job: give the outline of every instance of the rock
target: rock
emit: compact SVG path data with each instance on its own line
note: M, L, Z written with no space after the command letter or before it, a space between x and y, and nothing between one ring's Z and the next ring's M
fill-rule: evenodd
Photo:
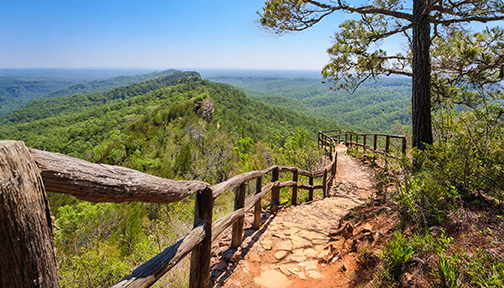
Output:
M329 238L327 235L320 233L312 231L303 230L299 232L299 236L300 236L309 240L313 242L313 240L317 239L318 240L326 240L326 242Z
M214 250L215 255L218 256L222 255L226 250L228 250L229 247L227 246L222 246Z
M248 262L246 261L241 261L243 262L239 262L242 264L243 270L246 274L250 274L250 267Z
M226 261L230 259L235 253L238 250L231 248L230 248L224 252L221 257L222 259Z
M310 261L304 262L297 264L304 267L306 271L311 270L317 270L318 268L318 262L317 260L314 260Z
M289 251L282 250L275 253L275 258L278 260L280 260L286 257L289 253Z
M290 259L293 261L298 262L302 262L306 260L306 257L301 255L291 255Z
M237 251L233 254L229 260L231 262L236 262L240 260L241 258L241 250L240 250L238 251Z
M265 240L261 242L261 244L264 250L271 250L272 248L272 244L271 240Z
M251 262L260 262L260 256L256 254L250 253L245 256L245 259Z
M254 278L254 282L258 285L262 285L263 287L270 288L281 288L286 287L288 286L290 282L285 275L284 275L280 272L273 270L270 270L262 272L260 276Z
M337 229L329 233L329 236L341 236L346 239L348 239L352 237L353 235L353 227L350 223L347 223L343 224Z
M224 274L224 271L218 270L212 270L210 273L211 277L219 277L223 272Z
M237 280L231 280L226 283L230 288L241 288L242 286L241 282Z
M293 275L294 275L300 270L292 264L287 264L285 265L278 265L277 268L284 274L288 276Z
M304 272L300 272L297 274L300 279L305 280L307 279L305 273Z
M276 249L279 250L291 251L293 246L291 240L286 240L281 242L276 245L275 246Z
M313 245L312 242L304 238L300 237L296 235L292 235L291 237L292 245L292 249L295 250L297 249L310 247Z
M331 261L326 259L330 258L328 256L330 255L330 251L328 250L324 250L320 252L317 256L317 258L319 258L325 260L325 262Z
M326 277L320 273L316 271L307 271L306 274L309 277L315 279L323 279Z
M311 248L309 248L307 249L301 254L307 257L317 257L317 256L319 253L313 249Z
M221 261L212 266L211 270L214 271L212 270L217 270L221 271L225 269L226 268L228 264L224 261Z

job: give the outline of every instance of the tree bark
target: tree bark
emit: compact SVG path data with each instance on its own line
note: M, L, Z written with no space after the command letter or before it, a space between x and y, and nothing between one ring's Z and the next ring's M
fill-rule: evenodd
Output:
M194 227L196 228L202 224L205 224L205 237L202 242L195 247L192 251L191 259L190 278L189 287L192 288L208 287L210 282L210 261L211 255L212 233L213 196L210 187L196 193L195 206Z
M426 6L426 1L422 0L413 0L413 36L412 51L413 55L412 68L413 72L412 83L412 146L424 150L426 144L433 144L431 120L431 109L430 84L431 76L430 47L430 30L429 13Z
M0 287L60 287L50 213L49 207L42 180L35 163L23 142L11 141L0 141L0 260L2 264L0 271Z

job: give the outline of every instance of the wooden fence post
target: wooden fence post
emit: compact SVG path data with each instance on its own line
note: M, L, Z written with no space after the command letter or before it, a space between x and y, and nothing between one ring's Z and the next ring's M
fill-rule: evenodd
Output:
M252 229L258 229L260 228L261 220L261 199L260 199L256 202L254 210L254 221L252 227ZM255 194L257 194L261 193L262 189L262 176L256 179L256 190Z
M194 228L204 223L205 227L205 237L202 242L197 245L192 251L191 260L189 288L209 287L210 277L210 264L211 254L212 232L212 222L213 200L212 190L209 187L196 193L195 205Z
M293 181L296 182L296 186L295 184L292 188L292 200L291 204L293 205L297 205L297 201L298 187L297 185L298 179L298 171L297 168L294 172L293 170Z
M375 134L374 137L373 150L376 151L377 151L377 139L378 135Z
M337 153L335 150L334 157L332 168L331 174L334 175L336 174L337 166Z
M31 155L23 142L13 141L0 141L0 254L2 265L0 272L0 287L60 287L51 220L50 211L42 180L37 167Z
M280 197L279 193L280 191L280 187L273 187L271 191L271 206L278 205L280 204ZM272 172L272 182L275 182L279 180L279 168L277 167L275 167Z
M406 153L407 145L406 137L403 137L402 140L402 153L404 154Z
M367 135L365 134L364 133L363 140L363 152L365 155L366 151L367 139Z
M237 221L233 223L232 230L232 235L231 248L238 248L242 244L243 236L244 216L240 216ZM234 208L235 211L244 207L246 190L247 187L245 182L240 185L238 190L235 195L235 199Z
M390 138L388 134L386 137L386 139L385 152L388 153L389 153Z
M309 179L309 185L313 187L309 188L309 194L308 201L313 201L313 191L314 193L313 185L314 181L313 180L313 176L310 176Z
M323 180L323 198L326 198L327 196L327 169L324 169Z

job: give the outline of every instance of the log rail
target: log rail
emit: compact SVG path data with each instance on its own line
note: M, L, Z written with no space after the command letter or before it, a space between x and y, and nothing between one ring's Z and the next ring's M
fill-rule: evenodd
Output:
M401 153L406 151L406 137L386 134L364 134L341 130L331 130L318 132L318 146L328 154L329 163L321 169L311 172L294 167L272 166L260 171L252 171L238 175L213 186L201 181L183 181L160 178L127 168L102 164L97 164L65 155L28 148L20 141L0 141L0 186L0 209L6 208L1 214L2 225L12 225L6 219L20 213L42 215L42 231L51 231L52 227L47 200L37 200L40 204L37 211L20 207L18 211L11 211L11 207L17 207L19 195L26 193L27 185L20 186L19 183L35 182L30 191L33 198L40 194L45 199L45 190L72 195L82 200L94 202L125 202L134 201L150 203L164 203L177 202L195 193L194 228L183 238L137 268L133 272L117 282L113 287L150 287L169 270L192 251L189 287L208 287L210 274L211 243L228 227L232 225L232 247L240 246L243 239L243 221L245 212L254 209L253 229L258 229L260 225L262 199L269 193L272 206L280 204L280 188L291 187L291 205L297 205L298 189L308 190L308 201L312 201L314 190L322 189L324 198L328 196L328 185L337 173L337 143L357 146L393 157L390 153L390 138L402 139ZM212 223L213 202L217 197L229 189L235 192L234 211ZM21 285L11 279L8 268L0 271L0 287L32 287L25 282ZM54 244L52 240L48 240L44 254L44 258L54 259ZM255 194L246 199L245 195L247 182L255 180ZM292 173L292 181L279 182L280 173ZM55 277L58 268L54 262L51 272L43 277ZM379 137L385 137L385 149L379 149L377 145ZM3 255L13 248L5 246L1 242L0 249ZM263 185L264 176L271 173L271 182ZM300 176L308 178L309 184L299 183ZM322 178L322 184L314 186L314 179ZM14 232L18 224L4 228ZM59 287L59 283L52 281L50 287ZM25 173L14 167L20 167L32 174ZM373 139L373 146L368 145L367 139ZM37 177L42 179L43 185L37 184ZM23 246L28 244L23 242L15 245ZM21 235L31 231L19 231Z
M330 153L334 142L341 143L350 146L362 147L365 154L367 150L384 155L388 157L397 159L406 153L407 145L407 140L406 136L380 133L358 133L356 132L338 129L338 130L319 131L318 136L318 147ZM391 147L391 141L396 139L400 141L400 147Z

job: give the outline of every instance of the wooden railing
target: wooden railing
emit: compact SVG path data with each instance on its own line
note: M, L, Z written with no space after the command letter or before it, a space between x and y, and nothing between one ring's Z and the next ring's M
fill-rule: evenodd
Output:
M313 172L300 169L296 167L273 166L261 171L250 171L213 186L201 181L178 181L156 177L128 168L92 163L65 155L26 148L22 142L12 141L0 141L0 194L2 198L0 204L0 226L8 232L9 238L16 239L25 234L41 234L45 241L33 240L44 244L41 249L33 249L31 243L23 242L15 243L16 247L7 247L7 242L0 241L0 251L5 258L6 263L17 263L24 266L24 261L33 262L50 259L41 265L34 262L34 276L28 276L35 287L42 286L59 287L52 234L52 225L45 190L73 195L79 199L94 202L121 202L134 201L152 203L167 203L179 201L195 193L194 228L183 238L137 268L129 275L118 281L113 287L148 287L152 285L192 250L189 287L208 287L210 274L211 242L229 226L233 225L231 246L235 248L241 245L243 236L244 213L254 208L253 229L259 229L261 214L261 199L271 191L270 203L274 205L280 205L280 187L291 187L291 204L296 205L298 201L298 189L308 190L308 201L312 201L314 189L322 189L324 197L328 197L328 184L336 174L337 160L337 152L334 140L321 132L318 139L324 134L324 147L329 155L330 163L321 169ZM236 188L234 211L212 223L213 200L229 189ZM23 266L0 270L0 287L27 287L25 282L16 282L16 273L27 273ZM246 182L255 180L255 194L245 200ZM36 228L24 225L23 220L33 217L40 227ZM292 173L292 180L284 182L279 181L281 173ZM36 276L40 279L57 279L49 285L35 281ZM264 175L271 173L271 182L263 186ZM34 201L40 204L36 209L25 209ZM299 176L308 177L308 184L299 183ZM313 185L316 178L322 178L322 185ZM48 265L50 269L39 269ZM25 195L26 200L18 195Z
M407 136L399 135L372 133L357 133L352 131L340 130L328 130L326 131L319 131L318 136L318 146L326 151L331 152L333 148L334 143L341 143L350 146L355 146L362 147L365 154L367 150L394 158L400 158L400 155L406 153L407 145ZM395 140L400 142L395 146L390 143Z

